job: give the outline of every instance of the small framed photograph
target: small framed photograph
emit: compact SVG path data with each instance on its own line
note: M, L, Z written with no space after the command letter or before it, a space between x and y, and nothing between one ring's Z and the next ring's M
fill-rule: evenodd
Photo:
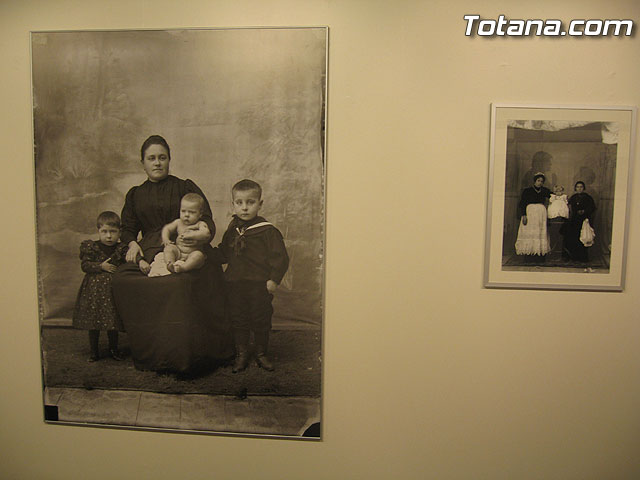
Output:
M628 106L582 106L491 104L491 133L485 254L484 287L496 288L623 291L625 278L631 164L634 150L636 108Z
M321 436L322 367L325 229L325 145L328 27L243 28L35 32L31 34L37 246L44 419L46 423L319 440Z

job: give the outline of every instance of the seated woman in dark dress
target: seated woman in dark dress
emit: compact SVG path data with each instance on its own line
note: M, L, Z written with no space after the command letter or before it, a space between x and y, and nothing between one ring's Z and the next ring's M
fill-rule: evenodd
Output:
M580 262L585 263L589 261L588 248L580 241L580 236L584 220L588 219L592 227L593 225L593 215L596 209L595 203L592 197L585 192L585 182L577 181L574 187L575 193L569 200L569 219L563 226L561 230L563 237L563 257Z
M161 228L179 217L181 198L187 193L197 193L205 199L202 220L206 223L213 239L215 228L209 204L200 188L194 182L169 175L170 147L161 136L150 136L141 147L142 165L148 178L144 183L128 190L122 212L122 240L129 248L126 258L128 263L120 267L114 275L112 284L115 304L126 329L135 367L144 370L186 372L215 360L228 358L233 354L230 330L225 320L222 272L219 262L215 261L212 247L207 243L202 250L208 258L201 269L183 273L151 278L147 276L155 255L163 250Z

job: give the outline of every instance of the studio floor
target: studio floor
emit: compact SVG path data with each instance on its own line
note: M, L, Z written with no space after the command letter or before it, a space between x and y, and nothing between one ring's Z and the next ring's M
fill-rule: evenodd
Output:
M503 255L502 268L505 271L539 271L573 273L609 274L610 256L594 251L590 257L589 262L581 262L569 260L562 257L562 251L555 249L545 256L544 261L537 263L531 263L526 256L513 254Z
M165 430L288 436L293 437L318 437L319 433L309 434L320 418L320 399L311 397L250 396L243 398L225 395L169 394L122 390L109 390L53 387L45 389L45 404L47 408L47 418L53 421L65 422L94 425L112 425Z

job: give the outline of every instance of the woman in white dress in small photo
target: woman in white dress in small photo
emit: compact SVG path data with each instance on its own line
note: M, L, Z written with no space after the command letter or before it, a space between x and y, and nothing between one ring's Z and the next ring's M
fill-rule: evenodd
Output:
M551 194L550 190L544 187L545 177L544 173L538 172L533 176L533 185L523 190L519 204L519 213L521 217L517 239L515 244L516 254L527 256L526 261L530 262L539 263L544 262L545 256L550 250L549 234L547 227L547 210L546 205Z

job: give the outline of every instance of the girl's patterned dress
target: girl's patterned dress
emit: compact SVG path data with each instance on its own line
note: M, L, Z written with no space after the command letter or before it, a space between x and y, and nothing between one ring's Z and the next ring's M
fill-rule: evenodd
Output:
M123 324L118 315L114 304L111 286L112 274L102 270L101 264L110 257L109 263L117 266L126 262L125 257L128 246L122 242L114 246L106 246L98 241L90 240L84 240L80 246L81 269L86 273L78 293L72 319L73 327L88 330L115 330L124 331Z

